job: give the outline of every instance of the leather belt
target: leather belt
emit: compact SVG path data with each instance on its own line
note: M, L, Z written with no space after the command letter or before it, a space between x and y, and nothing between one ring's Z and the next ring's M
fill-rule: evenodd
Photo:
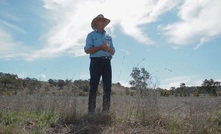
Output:
M111 58L107 56L102 56L100 57L91 57L91 59L101 59L110 60Z

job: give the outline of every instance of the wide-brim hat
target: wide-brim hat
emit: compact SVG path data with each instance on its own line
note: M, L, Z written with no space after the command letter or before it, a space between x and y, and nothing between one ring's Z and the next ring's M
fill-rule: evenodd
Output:
M101 14L100 14L92 20L91 25L92 29L96 29L96 22L100 19L104 19L105 21L105 28L110 22L111 21L107 18L106 18Z

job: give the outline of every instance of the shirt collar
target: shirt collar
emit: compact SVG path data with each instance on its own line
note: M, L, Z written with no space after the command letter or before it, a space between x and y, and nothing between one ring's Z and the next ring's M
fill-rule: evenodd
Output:
M106 34L106 33L105 29L104 31L105 32L101 33L96 29L95 28L96 33L105 34Z

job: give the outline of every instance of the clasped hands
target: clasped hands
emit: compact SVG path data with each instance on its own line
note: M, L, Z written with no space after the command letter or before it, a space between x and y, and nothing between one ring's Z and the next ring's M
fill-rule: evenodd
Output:
M101 49L107 51L111 48L110 47L106 42L103 42L102 46L101 44Z

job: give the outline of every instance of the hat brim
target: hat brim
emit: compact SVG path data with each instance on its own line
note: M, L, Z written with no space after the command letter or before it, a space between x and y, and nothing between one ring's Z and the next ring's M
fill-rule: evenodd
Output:
M105 21L105 28L110 22L110 20L106 18L96 17L92 20L91 25L92 29L96 29L96 22L100 19L106 20Z

